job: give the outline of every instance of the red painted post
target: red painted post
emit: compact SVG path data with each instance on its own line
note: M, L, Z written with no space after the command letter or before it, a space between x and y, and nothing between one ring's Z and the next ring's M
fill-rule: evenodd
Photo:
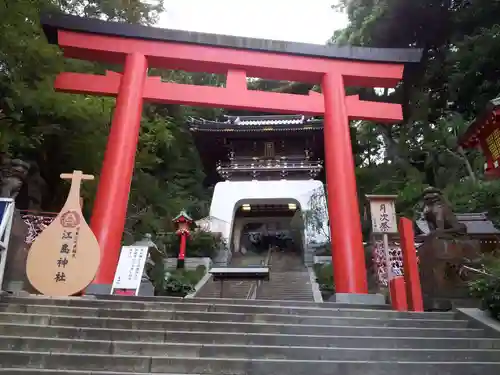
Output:
M408 311L408 303L406 290L405 281L403 276L396 276L389 281L389 288L390 294L391 304L394 310L399 311Z
M126 57L111 128L109 135L91 220L91 227L99 242L101 249L101 264L93 284L112 284L119 257L132 177L139 134L143 100L142 96L147 73L147 61L144 55L136 53L131 53Z
M332 258L336 290L339 293L349 293L364 294L368 293L367 286L365 259L355 177L348 116L345 101L345 92L343 78L339 73L329 73L324 75L322 83L322 89L325 101L324 126L325 159L326 167L326 178L328 193L328 210L330 221L330 228L332 243Z
M187 233L182 233L184 234L181 234L180 242L179 259L180 260L185 261L186 245L187 240L186 242Z
M410 311L423 312L424 310L420 278L416 252L414 241L414 236L413 223L410 219L402 217L399 222L399 229L403 256L404 274L408 298L408 303Z

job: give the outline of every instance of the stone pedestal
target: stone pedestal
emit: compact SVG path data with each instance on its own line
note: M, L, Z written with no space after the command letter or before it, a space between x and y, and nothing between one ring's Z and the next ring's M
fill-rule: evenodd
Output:
M333 302L346 304L369 305L386 305L385 297L381 294L363 294L341 293L335 293L327 302Z
M146 263L145 267L142 271L142 278L138 293L139 296L154 296L154 287L148 277L146 273L147 265L148 261L151 262L164 261L161 254L157 247L151 239L151 235L146 233L144 237L141 241L136 241L132 246L148 246L148 260ZM102 284L92 283L85 289L85 294L90 295L108 295L111 293L112 285L110 284Z
M467 259L471 260L476 259L480 256L480 244L478 240L472 240L464 237L446 239L430 237L425 240L422 246L418 249L420 274L425 310L451 310L456 302L461 299L466 300L470 299L469 291L467 285L467 281L460 277L458 272L461 265L465 263Z

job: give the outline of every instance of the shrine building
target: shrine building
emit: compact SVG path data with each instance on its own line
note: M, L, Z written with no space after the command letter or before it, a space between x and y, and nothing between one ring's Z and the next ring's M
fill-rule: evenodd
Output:
M265 234L269 236L289 236L296 251L300 251L306 264L310 262L314 254L310 245L325 242L326 238L304 226L302 212L309 209L313 196L324 208L325 233L328 233L328 221L323 183L324 176L323 161L324 157L323 122L311 116L295 115L266 115L262 116L224 116L216 120L192 118L188 124L201 158L206 174L206 184L214 186L209 216L225 223L221 230L232 252L245 252L249 245L248 236Z
M458 138L458 145L466 149L478 148L482 151L485 157L484 171L486 179L498 179L500 175L500 97L489 101L485 107L469 125L464 133Z

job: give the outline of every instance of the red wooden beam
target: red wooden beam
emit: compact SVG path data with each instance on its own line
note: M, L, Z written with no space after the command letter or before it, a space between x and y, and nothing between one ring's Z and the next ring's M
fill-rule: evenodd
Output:
M355 95L346 97L346 105L349 118L353 120L363 120L388 123L394 123L401 122L403 119L402 107L398 104L364 101L360 100L358 95Z
M226 82L226 86L228 89L235 90L241 90L239 91L247 90L247 79L246 72L243 70L231 70L227 72Z
M56 78L54 84L54 88L58 91L69 93L82 94L101 96L116 96L118 93L121 78L121 74L109 71L107 71L105 75L95 75L80 73L64 72L59 74Z
M148 60L149 67L182 70L193 72L205 72L225 74L230 70L244 70L248 76L277 80L284 80L315 83L320 83L324 74L328 72L340 72L344 78L345 86L382 87L395 87L402 78L404 64L398 64L341 60L245 50L199 45L135 39L58 30L58 41L66 57L120 64L124 61L126 54L134 53L144 54Z
M181 84L162 82L160 77L149 77L146 81L143 97L146 101L158 103L169 103L185 105L214 107L218 108L241 109L293 114L300 113L307 115L324 115L324 100L322 95L318 93L303 95L277 93L249 90L243 88L242 74L230 75L229 84L227 88ZM62 73L57 77L54 85L57 90L70 93L78 93L111 96L117 95L120 83L121 74L108 71L106 75L94 75L79 73ZM397 104L361 101L358 96L348 96L346 100L347 111L350 119L358 119L394 123L402 120L402 113L401 106Z
M189 85L172 83L166 83L159 80L148 80L145 90L144 99L151 102L164 103L170 103L195 106L201 106L232 109L242 109L256 111L264 111L289 114L302 113L308 115L322 115L324 111L324 106L322 97L315 97L303 95L287 94L258 91L252 90L242 90L237 87L241 86L230 86L226 88L218 87Z

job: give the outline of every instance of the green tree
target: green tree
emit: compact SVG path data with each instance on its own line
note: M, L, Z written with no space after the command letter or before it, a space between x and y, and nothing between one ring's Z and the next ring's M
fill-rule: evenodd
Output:
M53 83L58 73L65 71L100 73L107 67L94 63L63 58L58 47L48 44L39 24L40 11L59 9L67 13L116 21L146 24L153 24L162 10L162 1L117 0L113 1L64 0L0 0L0 13L2 20L0 27L0 151L38 165L42 176L47 183L48 191L43 203L43 210L58 211L66 196L68 184L59 179L60 173L77 169L99 176L115 101L111 98L55 93ZM199 114L195 109L177 106L146 105L143 112L136 164L131 190L125 240L131 241L147 232L156 233L171 229L171 219L183 208L189 209L195 219L207 214L208 194L202 184L204 175L190 135L185 126L185 116ZM175 82L204 81L213 83L219 76L176 72L155 72ZM89 214L98 181L83 185L86 214Z
M370 90L353 88L365 99L401 103L403 107L404 121L394 126L365 122L356 127L358 148L357 161L357 173L360 196L369 193L399 193L398 210L405 215L414 215L423 188L428 185L434 185L444 190L456 210L464 212L486 209L494 219L498 219L497 204L493 198L497 183L483 182L483 158L476 150L465 151L457 147L457 139L477 113L500 92L498 60L499 53L497 40L498 32L497 20L500 13L500 3L483 0L454 1L428 0L419 1L403 0L344 0L340 5L348 13L350 24L346 29L337 31L330 42L338 44L350 44L371 47L403 48L414 47L423 49L422 63L406 67L402 85L392 90Z

